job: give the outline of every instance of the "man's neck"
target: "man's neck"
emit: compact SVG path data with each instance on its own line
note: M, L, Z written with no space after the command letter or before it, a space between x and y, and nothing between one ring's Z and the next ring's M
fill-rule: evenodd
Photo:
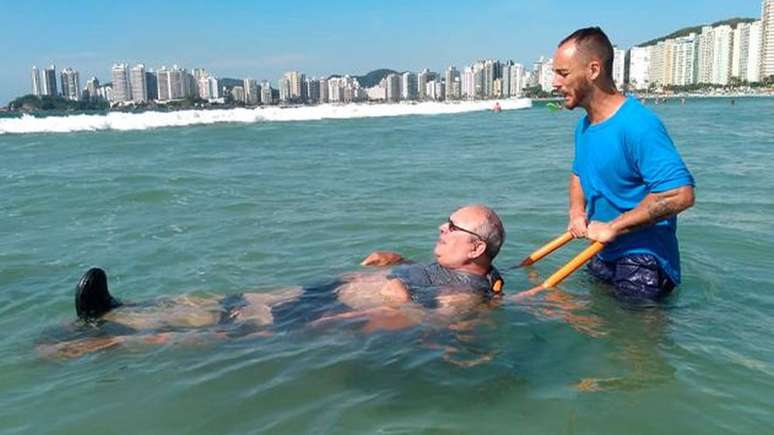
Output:
M594 125L602 122L610 118L618 111L625 101L625 97L613 87L609 89L605 89L594 87L593 91L588 103L584 107L587 113L590 124Z
M473 262L462 266L455 270L475 275L484 276L488 274L491 269L491 263L481 264Z

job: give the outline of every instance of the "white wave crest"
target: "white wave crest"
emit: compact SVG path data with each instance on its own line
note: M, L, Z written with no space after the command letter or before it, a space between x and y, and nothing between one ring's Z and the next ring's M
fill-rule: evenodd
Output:
M428 102L412 104L359 104L303 106L282 108L277 106L249 109L241 108L214 110L187 110L167 112L153 112L133 113L111 112L105 115L86 115L53 116L39 118L24 114L19 118L8 118L0 119L0 134L51 133L108 130L128 131L164 127L171 127L233 122L250 123L273 121L299 121L416 115L433 115L492 110L496 101L473 101L452 103ZM506 99L497 101L502 111L531 108L531 99Z

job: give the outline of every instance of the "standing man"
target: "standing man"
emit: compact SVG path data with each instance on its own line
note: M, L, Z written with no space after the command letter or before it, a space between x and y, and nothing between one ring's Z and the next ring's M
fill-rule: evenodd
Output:
M681 158L661 121L634 98L627 98L618 91L612 77L613 47L604 32L598 27L579 29L560 42L554 56L554 88L564 95L567 110L582 107L587 113L577 124L575 132L575 156L569 182L569 231L575 236L606 243L605 249L589 263L591 274L614 285L616 297L655 300L667 295L681 280L678 245L676 234L677 214L694 204L694 180Z

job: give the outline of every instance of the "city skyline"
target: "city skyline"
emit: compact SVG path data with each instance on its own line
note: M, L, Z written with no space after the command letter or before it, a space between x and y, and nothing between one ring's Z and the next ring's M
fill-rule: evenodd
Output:
M46 16L31 26L34 9L46 6L45 1L10 6L0 21L14 35L24 34L13 30L26 24L33 31L53 22L43 33L2 48L7 67L0 71L0 105L15 97L30 93L30 67L35 64L42 70L52 62L62 69L69 66L79 71L82 82L93 75L106 82L110 80L110 68L113 63L144 64L154 70L164 65L181 64L188 68L203 67L221 77L267 79L275 83L286 71L302 71L309 76L340 74L360 75L381 67L404 71L420 71L425 68L441 73L450 65L461 67L480 59L510 59L529 66L542 55L550 56L557 41L576 28L598 23L609 34L614 44L624 48L667 34L682 27L708 23L737 16L760 17L761 0L736 2L708 2L699 10L658 1L645 5L637 18L650 24L646 27L631 24L631 15L609 2L596 2L604 6L595 21L572 17L575 6L567 5L563 13L555 1L539 5L517 5L496 1L482 2L476 12L482 19L478 20L464 11L470 6L449 2L459 13L436 9L432 1L417 7L415 13L406 12L413 6L398 1L390 11L385 4L344 13L353 22L343 27L334 26L341 18L333 7L327 12L336 15L323 25L309 25L308 18L300 12L282 15L283 6L265 5L257 9L266 18L248 29L224 30L217 25L204 22L197 27L199 36L184 43L178 40L189 36L186 32L158 39L158 31L134 29L122 37L122 31L133 20L109 20L113 12L98 6L74 2L69 15L85 8L90 10L80 21L96 14L103 20L91 27L70 31L71 35L51 35L64 30L67 13L55 20L47 15L60 7L52 3ZM499 9L498 25L483 31L481 25ZM255 16L252 10L229 17L238 22ZM320 5L310 4L300 8L312 15L319 11ZM202 7L195 5L178 17L195 16ZM508 25L502 15L517 17L518 24ZM443 44L433 32L443 31L448 44ZM173 23L163 30L165 35L175 32ZM659 20L643 20L642 16L659 15ZM687 11L682 14L664 14L664 10ZM352 6L353 2L335 2L336 6ZM629 22L618 20L622 15L629 15ZM100 38L106 38L111 43L106 48ZM157 18L149 17L148 30ZM387 30L399 24L402 29ZM223 17L214 10L210 15ZM525 36L527 29L536 34Z

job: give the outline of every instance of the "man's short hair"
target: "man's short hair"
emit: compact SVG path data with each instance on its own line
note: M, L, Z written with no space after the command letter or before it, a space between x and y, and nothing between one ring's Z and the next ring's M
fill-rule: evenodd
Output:
M482 223L476 227L474 231L483 238L486 243L486 253L490 260L493 260L498 254L505 239L505 231L501 220L497 214L491 209L485 206L480 205L484 212L484 218Z
M602 62L605 77L613 81L612 74L614 55L613 47L607 35L602 31L600 27L590 27L577 30L562 40L558 46L561 46L568 42L574 41L580 53L586 56L591 56L596 57Z

